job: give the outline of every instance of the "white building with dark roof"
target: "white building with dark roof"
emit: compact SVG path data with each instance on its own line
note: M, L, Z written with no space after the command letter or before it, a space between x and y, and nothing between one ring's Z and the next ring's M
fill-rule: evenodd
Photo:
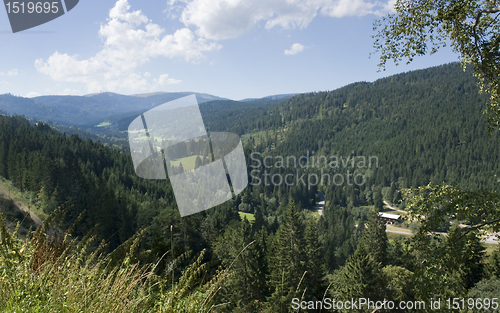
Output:
M395 222L400 222L401 220L401 216L399 215L386 213L384 212L379 212L379 218L384 221L390 224L392 224Z

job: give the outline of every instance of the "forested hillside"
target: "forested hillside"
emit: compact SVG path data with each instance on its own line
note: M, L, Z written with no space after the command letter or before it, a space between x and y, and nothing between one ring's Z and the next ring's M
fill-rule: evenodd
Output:
M299 95L272 108L258 108L239 116L244 122L238 123L222 112L219 119L206 119L207 124L216 130L234 131L244 135L248 151L259 151L260 160L267 156L276 162L278 156L305 156L326 157L329 164L333 156L356 161L353 167L351 162L339 163L335 169L330 166L310 166L306 169L298 168L303 172L321 175L321 171L332 174L350 172L364 174L367 183L357 186L318 184L332 204L349 207L372 204L384 187L391 187L391 194L385 197L390 203L399 201L397 189L424 185L430 182L437 183L445 182L472 189L495 189L499 188L498 168L500 153L498 133L489 134L482 113L485 98L478 96L475 79L468 73L464 73L456 63L444 66L398 75L370 83L356 83L334 91ZM272 166L266 169L269 175L295 173L298 166ZM370 167L368 163L362 168L356 165L362 157L379 161ZM274 193L283 188L293 190L303 186L273 186L266 187ZM248 162L250 166L260 164L251 158ZM305 204L309 199L303 199L298 202ZM242 128L252 133L241 133ZM260 175L264 172L264 168L259 168ZM227 124L218 128L218 123Z
M67 212L60 228L64 229L77 222L72 232L77 241L67 245L76 247L79 240L94 236L97 242L89 244L89 252L101 251L103 268L109 255L115 264L149 265L159 283L150 285L150 279L134 280L138 287L130 296L148 294L134 310L140 312L166 307L165 312L176 312L175 304L185 305L190 294L220 306L193 308L190 312L294 312L293 299L316 301L326 297L344 301L362 297L374 300L409 301L429 301L429 297L462 297L482 295L499 287L500 250L496 246L489 257L473 232L461 236L456 223L432 230L449 231L449 235L433 242L433 250L442 253L437 256L425 252L410 238L387 239L386 226L377 216L385 200L404 209L400 189L445 181L465 189L498 189L497 173L500 153L498 132L488 133L481 109L486 99L477 95L476 83L470 74L462 72L457 63L434 68L393 76L371 83L356 83L333 91L298 95L282 102L229 108L229 102L215 102L201 108L208 131L230 131L242 135L250 180L249 186L235 199L201 213L181 218L169 181L141 179L135 175L130 154L73 135L65 136L43 122L33 124L21 117L0 116L0 174L25 193L32 193L32 204L49 214L60 208ZM2 310L13 303L20 306L39 292L12 279L8 296L0 298ZM24 258L27 249L1 249L0 270L10 272L21 262L33 263L38 254ZM308 178L325 174L363 177L363 183L312 182ZM321 216L314 211L318 190L326 195L326 203ZM137 232L141 232L128 254L121 250ZM41 312L50 306L50 297L36 302ZM211 286L222 286L214 294L203 291L208 280ZM11 238L2 233L1 238L3 246L12 246ZM291 185L271 178L293 176ZM78 270L80 255L67 267ZM107 241L106 249L96 250L100 240ZM303 160L285 166L288 157ZM307 312L320 312L315 306ZM441 267L433 268L430 259ZM2 262L18 256L17 261ZM306 174L304 183L297 178ZM360 312L373 312L363 307ZM34 277L40 273L33 267Z

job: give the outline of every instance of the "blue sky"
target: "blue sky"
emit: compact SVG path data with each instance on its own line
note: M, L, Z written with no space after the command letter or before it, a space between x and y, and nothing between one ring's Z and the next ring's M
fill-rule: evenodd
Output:
M81 0L74 9L57 19L29 30L12 34L6 10L0 9L0 38L2 48L0 52L0 92L23 96L71 94L78 95L108 91L124 94L133 94L163 91L171 92L184 91L202 92L236 100L277 94L332 90L357 81L371 81L393 74L457 61L457 55L447 48L431 56L418 57L411 65L388 66L386 72L377 72L378 56L368 57L373 50L372 22L391 10L392 1L348 0L150 0Z

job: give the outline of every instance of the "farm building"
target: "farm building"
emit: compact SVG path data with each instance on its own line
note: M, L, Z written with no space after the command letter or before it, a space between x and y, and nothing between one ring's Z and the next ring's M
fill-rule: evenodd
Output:
M392 223L397 222L401 221L401 216L399 215L392 214L381 212L379 212L379 218L384 221L390 224L394 224Z

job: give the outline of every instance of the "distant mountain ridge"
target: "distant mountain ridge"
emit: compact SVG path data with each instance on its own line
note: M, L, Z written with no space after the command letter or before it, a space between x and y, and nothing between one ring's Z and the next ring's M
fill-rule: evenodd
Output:
M166 92L130 96L107 92L82 96L42 96L31 98L25 98L6 94L0 95L0 110L10 114L22 115L33 118L45 121L51 121L66 125L83 125L98 124L108 117L128 112L145 111L156 106L188 95L195 94L199 103L203 103L216 100L227 100L227 99L203 93L183 92L166 93Z
M253 100L268 99L273 100L285 98L284 99L290 98L294 96L300 94L298 93L292 93L290 94L282 94L272 95L261 98L246 98L238 101L242 102L255 101Z
M269 106L286 100L296 94L271 95L262 98L248 99L237 101L204 93L188 92L159 92L129 95L125 95L109 92L90 94L82 96L58 95L39 96L32 98L27 98L6 94L0 95L0 110L11 115L20 115L48 122L49 121L62 125L88 128L92 125L97 125L106 120L112 121L144 112L154 107L173 100L190 95L195 94L200 105L214 102L209 105L200 106L202 113L212 113L246 107Z

